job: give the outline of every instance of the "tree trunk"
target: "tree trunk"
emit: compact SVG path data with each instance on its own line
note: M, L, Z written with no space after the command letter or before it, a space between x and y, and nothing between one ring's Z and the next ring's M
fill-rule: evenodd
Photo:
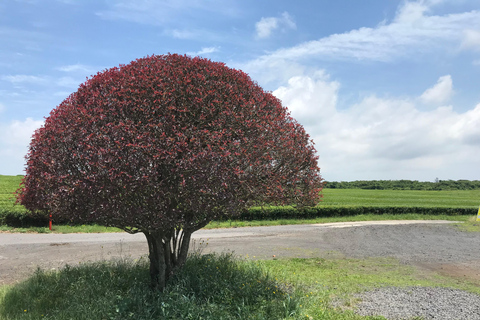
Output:
M167 232L161 230L157 230L149 232L144 232L148 243L149 253L150 267L151 285L152 289L163 291L169 279L185 264L188 253L192 231L187 230L175 229Z

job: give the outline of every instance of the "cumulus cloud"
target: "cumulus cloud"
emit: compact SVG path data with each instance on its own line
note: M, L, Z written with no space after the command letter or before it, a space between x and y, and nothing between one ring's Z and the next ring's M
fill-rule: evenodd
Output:
M35 130L43 125L43 120L35 120L31 118L28 118L23 121L15 120L8 123L0 123L0 166L1 170L0 174L12 175L21 174L24 168L25 160L24 158L27 152L33 134Z
M447 172L459 178L472 179L479 179L479 174L464 172L458 163L474 162L476 153L480 152L480 104L465 113L456 113L452 107L439 107L433 110L423 111L416 104L417 99L394 98L386 99L371 95L344 109L337 106L340 84L329 79L326 73L322 71L313 76L297 76L290 79L287 84L272 92L292 111L292 116L304 125L315 141L320 158L320 165L326 180L387 179L418 179L431 180ZM449 167L454 163L458 164L455 168ZM429 172L433 177L426 176Z
M439 78L437 82L433 87L428 89L420 96L420 100L424 103L429 104L441 104L446 102L450 99L454 92L453 89L453 85L452 80L450 75L446 75Z
M287 86L281 86L272 93L283 101L287 101L289 109L298 121L305 125L317 125L322 122L322 119L327 119L335 115L338 92L339 87L339 83L335 81L329 81L329 77L323 70L315 72L312 77L304 76L296 76L289 79Z
M291 16L285 11L280 17L262 17L260 21L257 22L255 26L256 30L256 37L260 39L266 38L270 37L275 30L279 29L283 30L290 29L295 29L296 25Z

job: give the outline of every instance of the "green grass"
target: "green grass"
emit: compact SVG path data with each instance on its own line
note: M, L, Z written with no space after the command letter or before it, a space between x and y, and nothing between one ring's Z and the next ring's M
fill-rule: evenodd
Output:
M314 319L374 319L369 317L365 318L356 316L350 309L356 302L354 294L374 288L392 286L401 287L424 286L433 286L448 287L465 290L473 293L480 294L480 288L477 283L464 280L459 280L439 275L435 273L423 271L414 267L400 264L397 260L390 258L370 258L368 259L304 259L272 260L263 262L269 271L288 282L295 283L297 288L302 288L304 297L301 305L303 314L307 314ZM330 307L335 304L341 306L343 311Z
M435 215L405 214L391 215L371 215L360 215L344 217L331 217L311 219L289 219L271 220L249 221L240 221L236 220L226 221L211 221L204 229L229 228L267 226L327 223L338 222L370 221L391 220L439 220L460 221L463 230L468 231L475 231L480 232L480 223L475 221L475 217L467 216ZM27 233L95 233L118 232L123 232L121 229L96 225L81 225L77 226L59 225L54 225L51 232L48 227L17 228L6 226L0 226L0 232Z
M451 190L433 191L411 190L375 190L353 189L329 189L327 188L322 190L323 196L323 200L318 206L368 206L385 207L389 206L404 207L455 207L460 208L469 207L478 208L480 205L480 190Z
M117 228L111 227L99 226L101 225L80 225L76 226L62 225L52 225L52 231L49 230L49 227L39 227L17 228L3 225L2 227L0 224L0 232L28 233L60 233L64 234L71 233L104 233L123 232L123 230Z
M226 228L248 227L261 226L290 225L301 224L314 224L321 223L344 222L367 221L396 220L442 220L466 222L472 220L472 216L464 216L460 215L456 216L446 215L432 215L410 214L387 214L381 215L370 214L366 215L361 215L341 217L330 217L311 219L292 219L270 220L248 221L241 221L235 220L219 222L220 221L212 221L203 229Z
M480 232L480 221L477 221L477 216L472 216L474 217L470 217L462 223L460 223L457 225L460 230L467 232Z
M20 212L25 209L21 206L15 206L15 197L14 192L18 189L21 182L22 176L6 176L0 175L0 215L2 210L6 210Z
M222 255L197 255L191 258L181 273L177 276L163 293L152 292L149 288L149 278L148 267L145 261L133 263L124 261L89 264L73 267L68 267L58 272L37 271L34 276L22 283L10 288L5 292L0 305L0 319L16 319L195 319L280 319L290 314L296 314L298 305L295 292L289 288L283 287L259 264L233 259L229 254Z
M37 271L32 277L17 285L0 288L0 318L5 320L34 319L232 319L383 319L379 317L360 317L348 309L355 304L354 294L362 291L385 286L409 287L414 286L441 286L461 289L480 294L479 285L465 280L458 280L438 275L400 264L397 260L381 258L361 259L285 259L265 261L253 261L234 258L230 254L208 255L193 254L180 274L170 283L164 293L156 293L149 290L148 266L145 260L89 263L56 271ZM333 308L333 302L343 308Z

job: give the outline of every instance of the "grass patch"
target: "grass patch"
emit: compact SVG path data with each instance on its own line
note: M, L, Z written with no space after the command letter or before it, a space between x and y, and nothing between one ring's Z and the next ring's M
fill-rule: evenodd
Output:
M396 220L432 220L465 221L469 221L472 217L460 215L456 216L446 215L432 215L410 214L386 214L382 215L368 214L366 215L361 215L341 217L328 217L312 219L292 219L270 220L248 221L231 220L229 221L212 221L203 229L226 228L248 227L261 226L292 225L299 224L317 224L321 223L344 222L367 221Z
M25 233L60 233L64 234L73 233L102 233L125 232L122 230L117 228L111 227L107 227L95 224L91 225L80 225L76 226L62 225L55 225L55 223L52 227L52 231L50 231L48 227L40 227L18 228L13 227L2 225L4 226L0 226L0 232Z
M352 310L347 310L358 302L354 299L354 294L360 292L376 288L392 286L401 287L421 286L448 287L464 290L475 293L480 295L480 288L477 284L467 281L461 281L400 264L395 258L343 259L302 259L272 260L263 262L269 271L285 281L295 283L295 287L304 295L300 301L301 314L316 319L384 319L380 317L361 317L354 314ZM332 306L343 307L341 310Z
M385 286L409 287L414 286L440 286L456 288L480 294L480 287L465 280L456 280L400 264L397 260L389 258L349 259L285 259L265 261L252 261L236 259L229 254L215 255L196 255L189 258L186 266L167 288L164 293L154 293L148 289L149 279L147 261L141 260L136 262L128 261L104 262L67 267L59 271L38 271L29 279L15 286L0 288L0 318L7 320L28 319L249 319L383 319L379 317L359 317L349 310L333 308L333 304L349 307L355 305L354 294L362 291Z
M258 263L234 259L230 254L196 256L190 258L182 271L172 282L163 293L152 292L149 288L149 275L146 261L132 262L105 262L65 268L58 272L37 271L30 279L7 290L0 299L0 318L7 320L18 319L206 319L279 319L296 314L299 309L295 292L279 283Z
M476 221L477 217L478 216L474 216L472 217L468 217L468 219L463 223L457 224L457 225L462 231L471 232L480 232L480 221Z

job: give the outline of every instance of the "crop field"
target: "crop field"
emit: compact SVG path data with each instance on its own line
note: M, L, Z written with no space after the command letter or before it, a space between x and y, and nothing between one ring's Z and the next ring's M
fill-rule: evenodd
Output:
M15 197L13 193L17 190L21 182L22 176L6 176L0 175L0 212L8 210L9 211L21 211L24 209L20 206L15 206Z
M376 190L354 189L329 189L327 188L322 190L323 196L323 200L318 206L350 206L401 207L442 207L459 208L480 207L480 190L448 190L434 191L412 190Z
M323 200L318 206L342 206L349 207L353 206L398 207L438 207L461 208L478 208L480 205L480 190L447 190L435 191L413 190L377 190L355 189L332 189L326 188L322 190L323 196ZM4 176L0 175L0 211L8 210L21 211L24 209L20 206L14 206L15 200L13 193L18 188L22 178L21 176Z

